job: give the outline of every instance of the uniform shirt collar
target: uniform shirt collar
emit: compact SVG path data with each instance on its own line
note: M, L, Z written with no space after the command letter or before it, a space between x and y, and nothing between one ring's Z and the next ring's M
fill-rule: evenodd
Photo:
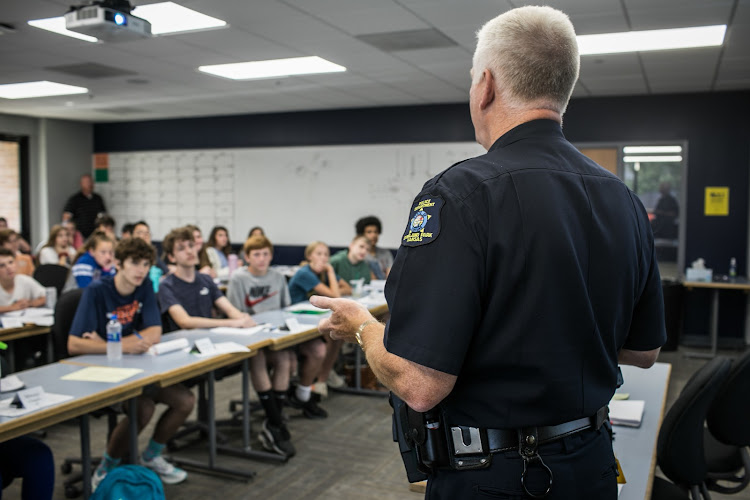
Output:
M513 143L526 138L535 137L544 137L555 136L564 137L559 123L553 120L545 119L538 119L520 124L507 132L495 141L489 150L489 152L505 147Z

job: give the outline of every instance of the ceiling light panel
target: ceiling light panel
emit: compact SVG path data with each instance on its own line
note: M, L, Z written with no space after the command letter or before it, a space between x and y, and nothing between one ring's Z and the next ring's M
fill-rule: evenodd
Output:
M42 97L64 95L81 94L89 92L87 88L68 85L47 81L30 82L9 84L0 85L0 98L11 99L18 99Z
M55 33L78 39L85 41L94 43L98 41L98 39L94 37L72 31L66 29L66 25L64 17L60 17L48 18L28 21L28 25Z
M151 25L152 34L157 35L224 27L228 24L224 21L195 11L172 2L163 2L159 3L139 6L132 11L132 15L147 20Z
M711 26L628 32L587 35L581 35L577 36L580 55L607 54L629 52L639 52L659 50L668 50L688 48L719 46L723 43L726 30L726 25Z
M338 72L345 72L346 68L316 56L236 63L204 66L198 67L199 71L226 78L237 80L245 80L280 77L296 75L314 74Z

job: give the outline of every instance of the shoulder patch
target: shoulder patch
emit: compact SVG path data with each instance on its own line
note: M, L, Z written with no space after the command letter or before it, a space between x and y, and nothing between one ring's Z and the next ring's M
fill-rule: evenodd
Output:
M445 202L440 196L435 196L427 194L418 199L411 208L407 225L401 244L405 246L414 247L430 243L436 239L440 232L440 214Z

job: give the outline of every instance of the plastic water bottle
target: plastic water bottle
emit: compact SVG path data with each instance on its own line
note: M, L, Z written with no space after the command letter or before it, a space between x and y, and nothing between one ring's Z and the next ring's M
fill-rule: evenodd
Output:
M729 277L732 278L736 278L737 275L737 271L736 258L732 257L730 260L729 271Z
M45 305L46 307L54 310L57 300L57 288L53 287L46 287L46 301Z
M108 361L116 361L122 359L122 344L121 340L122 334L122 327L117 318L116 314L109 314L110 319L106 326L107 344L107 357Z
M231 276L238 266L238 258L236 254L231 254L227 257L228 263L229 276Z

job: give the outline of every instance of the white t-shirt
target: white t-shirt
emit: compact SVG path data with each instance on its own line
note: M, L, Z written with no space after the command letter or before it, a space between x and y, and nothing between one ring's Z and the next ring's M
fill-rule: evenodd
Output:
M59 256L56 250L52 247L45 247L40 250L38 257L40 265L46 264L50 264L59 265ZM72 247L69 247L67 252L69 260L72 262L72 260L75 256L76 252Z
M12 294L9 294L4 288L0 286L0 306L8 306L19 300L25 299L32 300L46 295L46 289L38 282L29 276L17 274L14 279L14 289Z

